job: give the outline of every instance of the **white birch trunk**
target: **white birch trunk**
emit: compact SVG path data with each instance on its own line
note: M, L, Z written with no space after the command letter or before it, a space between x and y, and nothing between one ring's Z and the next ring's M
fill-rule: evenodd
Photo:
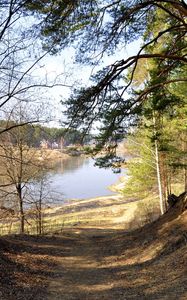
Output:
M155 153L156 165L157 175L158 189L159 193L160 207L161 215L163 215L165 211L164 208L164 202L162 190L161 178L160 171L160 163L159 159L158 144L157 140L155 140Z

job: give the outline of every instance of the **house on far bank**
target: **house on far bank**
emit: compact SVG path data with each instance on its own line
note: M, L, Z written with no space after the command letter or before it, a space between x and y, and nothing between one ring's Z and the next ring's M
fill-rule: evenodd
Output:
M40 141L40 148L45 149L62 149L63 147L63 143L60 141L59 143L55 141L52 142L48 140L42 139L44 140Z
M50 147L49 142L47 140L43 139L44 140L40 141L40 147L43 149L49 149Z
M54 149L59 149L59 144L56 142L52 142L51 144L51 148Z

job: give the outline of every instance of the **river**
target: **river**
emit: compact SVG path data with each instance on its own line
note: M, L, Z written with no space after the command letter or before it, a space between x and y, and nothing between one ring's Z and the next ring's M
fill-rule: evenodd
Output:
M100 196L105 196L115 194L109 190L109 186L115 183L118 179L120 175L119 174L115 174L109 169L105 169L94 166L94 160L83 156L77 156L75 157L71 157L65 160L61 160L55 163L53 170L49 172L50 184L50 188L54 191L60 193L63 200L72 199L83 199L95 197Z

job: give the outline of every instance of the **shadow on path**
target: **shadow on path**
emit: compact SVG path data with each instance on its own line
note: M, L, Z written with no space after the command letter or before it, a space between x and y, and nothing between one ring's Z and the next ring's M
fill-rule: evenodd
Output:
M159 236L159 232L160 228L155 226L152 231L148 232L142 229L127 234L123 230L91 228L75 228L66 230L60 235L39 237L31 236L19 236L14 238L14 243L19 242L19 246L18 253L22 252L27 254L34 261L34 265L17 262L16 268L18 268L20 273L20 278L29 273L36 278L40 278L43 284L33 285L32 294L29 288L27 294L22 287L22 283L12 276L12 283L17 286L17 290L23 290L22 298L18 298L18 294L11 298L1 298L4 300L24 299L47 300L99 300L103 299L108 300L131 300L135 299L148 300L165 299L170 300L183 299L187 299L187 277L185 264L187 260L186 254L186 242L182 238L181 231L184 229L177 224L172 230L176 233L176 240L171 245L168 238Z

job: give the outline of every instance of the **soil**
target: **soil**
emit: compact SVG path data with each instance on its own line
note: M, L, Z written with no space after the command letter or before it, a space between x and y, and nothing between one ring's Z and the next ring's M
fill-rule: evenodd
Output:
M173 210L155 222L139 229L129 232L104 225L96 228L77 227L66 229L59 234L39 237L35 236L19 235L3 237L0 241L0 300L27 300L31 299L40 300L101 300L132 300L136 299L147 300L155 299L180 300L187 299L187 210L179 214Z

